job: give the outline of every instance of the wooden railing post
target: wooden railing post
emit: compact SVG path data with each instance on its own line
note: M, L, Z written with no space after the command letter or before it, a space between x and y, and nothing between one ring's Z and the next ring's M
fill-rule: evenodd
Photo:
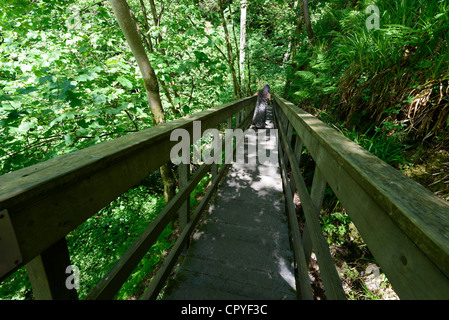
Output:
M286 138L287 142L290 146L291 143L292 135L292 128L291 124L287 121L286 126ZM284 159L287 169L289 166L290 162L289 162L287 154L284 154Z
M295 141L294 150L293 154L295 159L297 160L298 166L300 165L300 161L302 152L303 146L302 140L301 140L299 135L297 133ZM296 190L296 186L295 181L294 179L290 179L290 185L292 194L295 194Z
M312 186L310 197L312 202L315 207L315 211L318 216L320 212L322 205L327 184L321 172L317 165L315 168ZM307 226L307 220L304 227L303 240L305 255L307 260L307 264L309 264L311 256L312 250L312 244L310 238L309 229Z
M218 174L218 165L217 161L220 161L217 158L217 156L214 152L213 158L214 156L214 160L211 166L211 182L213 183L215 180ZM217 129L219 130L219 125ZM220 157L222 156L220 155L219 155ZM216 191L215 189L214 191ZM215 141L214 142L215 144Z
M190 196L188 196L185 201L181 204L179 212L179 223L180 233L190 221ZM179 190L183 189L188 185L190 172L190 164L188 164L180 163L178 168L179 182Z
M25 266L31 283L34 297L37 300L77 300L78 298L76 288L74 284L70 279L73 270L69 269L68 268L71 264L67 244L64 237L31 261ZM67 270L71 270L68 274Z
M239 126L240 122L240 112L237 112L235 115L235 128L237 128Z

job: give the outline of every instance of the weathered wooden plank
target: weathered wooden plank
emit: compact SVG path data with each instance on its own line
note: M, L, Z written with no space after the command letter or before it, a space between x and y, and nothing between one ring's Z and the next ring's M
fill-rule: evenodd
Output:
M66 273L67 269L71 264L67 244L64 237L27 264L26 268L32 287L33 295L35 300L77 300L78 298L76 288L69 277L73 277L72 269L69 269L69 273Z
M323 173L329 185L340 200L400 297L405 298L447 299L449 295L449 204L432 193L332 129L311 115L279 97L275 98L301 137L308 150Z
M202 131L215 127L240 109L255 102L255 98L251 97L220 106L180 119L75 152L4 175L0 177L0 210L8 209L23 259L21 266L28 262L67 234L122 193L141 182L147 176L169 160L171 147L177 142L170 141L170 133L175 129L186 129L192 135L194 121L201 121ZM0 278L4 279L5 273Z
M314 205L316 210L315 212L319 215L322 205L327 184L318 166L315 167L315 168L310 197ZM310 261L312 250L312 244L310 239L309 230L307 226L307 220L304 229L303 237L305 256L306 254L307 263L311 262Z
M179 212L179 227L181 231L187 224L190 220L190 192L189 195L181 206ZM187 187L189 179L190 173L190 164L186 164L180 163L178 169L179 188L181 190Z
M142 300L151 300L156 299L160 291L163 287L167 278L174 266L178 258L181 253L182 249L189 240L191 234L195 228L212 195L216 190L219 182L229 166L229 164L224 164L220 170L213 176L211 185L195 211L191 220L185 227L164 261L161 267L153 279L142 297ZM248 127L252 118L251 111L245 118L241 118L237 128L244 130ZM222 151L226 142L227 141L222 141ZM234 154L236 151L236 145L233 149ZM231 125L228 119L227 126Z
M290 161L291 165L292 176L295 181L301 200L309 231L310 236L317 258L321 275L325 289L327 298L332 299L344 300L346 297L337 271L333 260L330 254L328 246L321 229L315 207L308 193L307 187L301 174L296 160L293 155L293 151L286 139L286 135L282 123L278 122L282 146Z
M12 270L22 262L22 257L13 226L10 219L9 214L7 210L0 210L0 253L1 251L0 260L0 274L5 274L3 275L9 276L9 271Z

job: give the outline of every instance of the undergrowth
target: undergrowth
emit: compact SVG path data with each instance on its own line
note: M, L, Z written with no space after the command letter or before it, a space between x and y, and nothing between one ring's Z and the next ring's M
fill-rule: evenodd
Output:
M83 299L106 273L119 259L136 239L149 225L165 206L162 181L159 172L155 172L145 179L142 184L129 190L82 224L66 236L72 265L78 267L80 288L77 290L79 299ZM144 291L160 265L174 243L178 224L177 220L172 220L134 270L114 298L119 300L138 299ZM0 286L0 300L29 300L33 299L32 289L24 266L2 282ZM210 180L210 175L205 175L191 194L191 206L195 207Z

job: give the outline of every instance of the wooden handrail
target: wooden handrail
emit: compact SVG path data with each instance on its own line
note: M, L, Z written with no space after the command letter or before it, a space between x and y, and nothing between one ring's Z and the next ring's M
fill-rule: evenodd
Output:
M244 109L247 115L246 122L240 121L241 125L248 124L249 113L255 105L256 97L249 97L210 109L145 130L103 143L0 176L0 212L7 223L0 222L0 230L4 228L11 231L16 245L14 249L1 251L2 257L0 265L0 282L23 265L35 267L44 270L44 264L32 262L57 244L71 231L120 195L139 183L151 173L170 160L170 150L177 143L169 140L171 132L176 129L186 129L193 140L193 121L201 121L201 134L208 129L214 128L236 115L237 120ZM180 196L175 199L178 206L195 185L184 188ZM166 216L171 217L178 208L173 207ZM0 242L0 249L4 248ZM16 260L15 255L20 256Z
M320 175L332 189L346 210L374 256L387 276L399 297L406 299L449 299L449 204L403 174L368 152L319 120L291 103L273 94L277 114L281 123L285 123L285 127L289 126L295 131L315 162ZM297 181L295 188L300 188ZM289 154L288 147L284 146Z

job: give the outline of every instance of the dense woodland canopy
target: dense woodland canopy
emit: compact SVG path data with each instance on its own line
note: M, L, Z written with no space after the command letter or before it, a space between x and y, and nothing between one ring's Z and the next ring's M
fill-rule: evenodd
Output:
M430 188L445 199L449 199L449 65L449 1L397 0L331 0L325 1L266 0L128 0L131 16L148 60L156 75L165 122L252 94L268 83L274 92L314 114L373 153ZM88 0L67 1L61 0L3 0L0 6L0 175L111 139L157 125L159 121L149 103L136 59L127 42L108 1ZM83 281L91 286L123 252L139 231L139 227L124 227L126 221L144 225L153 218L164 204L164 182L170 173L152 174L140 187L122 196L71 234L68 239L72 256L76 263L91 273L83 273ZM166 232L122 290L117 298L128 298L139 294L139 283L154 271L154 266L171 245L170 230ZM25 272L20 270L2 284L0 294L5 298L32 298ZM332 215L322 224L329 236L342 243L348 223L347 217ZM379 10L379 28L367 28L373 12L365 9L374 4ZM104 249L92 249L93 242L108 244ZM87 289L79 291L82 299ZM425 163L432 158L432 167Z

